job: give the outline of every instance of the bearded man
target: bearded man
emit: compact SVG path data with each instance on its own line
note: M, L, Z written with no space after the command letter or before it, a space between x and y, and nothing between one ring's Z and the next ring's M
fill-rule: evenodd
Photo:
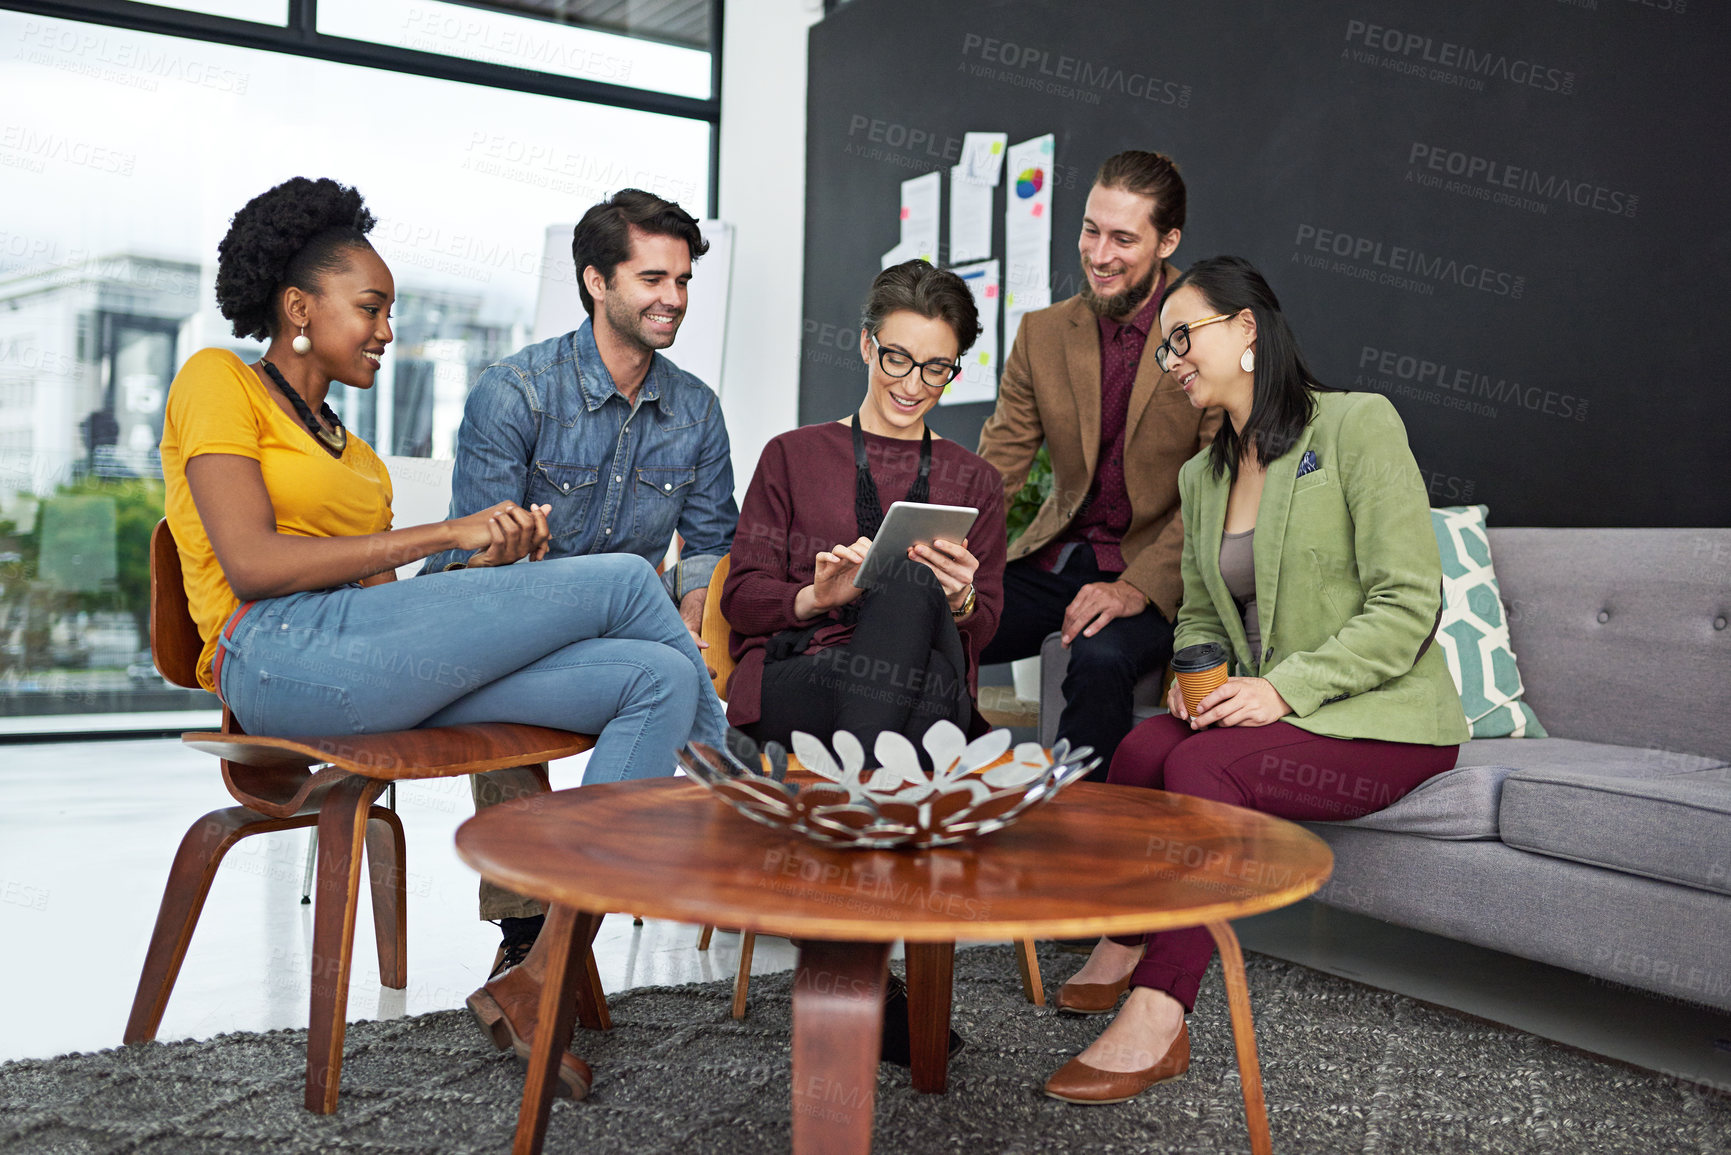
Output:
M980 658L984 665L1038 654L1045 635L1058 630L1070 654L1058 735L1103 756L1094 776L1103 780L1117 746L1132 726L1133 687L1140 677L1168 662L1182 587L1178 468L1211 441L1223 415L1216 409L1200 411L1144 351L1159 343L1156 320L1165 289L1180 273L1168 260L1179 244L1186 213L1186 189L1174 161L1160 153L1130 149L1102 163L1087 199L1078 245L1083 280L1080 294L1023 317L1002 375L996 409L983 428L977 453L1000 470L1007 503L1021 490L1040 445L1047 445L1053 469L1053 489L1029 527L1010 548L1004 580L1005 602L997 633Z

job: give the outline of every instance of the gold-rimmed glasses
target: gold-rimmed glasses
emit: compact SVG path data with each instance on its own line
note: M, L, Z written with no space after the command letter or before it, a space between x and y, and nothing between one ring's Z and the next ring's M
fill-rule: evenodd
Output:
M1168 370L1173 360L1188 353L1190 346L1189 335L1194 329L1233 317L1237 313L1225 313L1211 316L1191 322L1182 323L1174 327L1170 334L1154 351L1155 361L1162 371Z

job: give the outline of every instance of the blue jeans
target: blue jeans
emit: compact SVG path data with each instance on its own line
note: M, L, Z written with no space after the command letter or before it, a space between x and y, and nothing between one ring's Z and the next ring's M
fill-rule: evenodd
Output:
M690 739L721 746L727 725L700 652L650 564L634 554L607 554L430 574L369 588L350 587L294 594L256 602L222 644L221 690L240 724L250 732L278 734L361 733L479 722L525 723L599 735L584 778L588 783L667 775L676 769L675 751Z

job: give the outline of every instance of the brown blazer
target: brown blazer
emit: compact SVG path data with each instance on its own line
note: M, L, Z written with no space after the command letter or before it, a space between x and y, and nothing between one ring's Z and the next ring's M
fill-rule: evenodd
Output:
M1079 295L1024 316L1001 376L997 406L981 432L978 454L996 467L1004 480L1006 505L1022 487L1042 441L1049 447L1054 477L1052 492L1025 532L1010 547L1007 559L1014 561L1038 551L1060 535L1074 518L1090 490L1100 449L1101 361L1097 318ZM1183 533L1179 512L1178 470L1183 463L1211 442L1223 416L1219 409L1195 410L1186 394L1153 361L1158 329L1152 331L1132 389L1125 432L1125 479L1133 514L1121 546L1127 568L1121 577L1145 595L1169 620L1175 617L1183 589L1180 567ZM1165 267L1168 284L1180 273L1168 263Z

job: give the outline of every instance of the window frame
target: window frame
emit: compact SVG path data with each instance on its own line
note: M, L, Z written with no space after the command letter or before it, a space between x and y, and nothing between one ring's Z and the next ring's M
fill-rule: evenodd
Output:
M0 7L30 14L304 57L358 66L702 121L710 126L708 201L713 211L719 196L720 94L725 0L711 0L711 96L701 99L512 67L323 34L317 30L318 0L288 0L288 23L281 27L125 0L0 0Z

